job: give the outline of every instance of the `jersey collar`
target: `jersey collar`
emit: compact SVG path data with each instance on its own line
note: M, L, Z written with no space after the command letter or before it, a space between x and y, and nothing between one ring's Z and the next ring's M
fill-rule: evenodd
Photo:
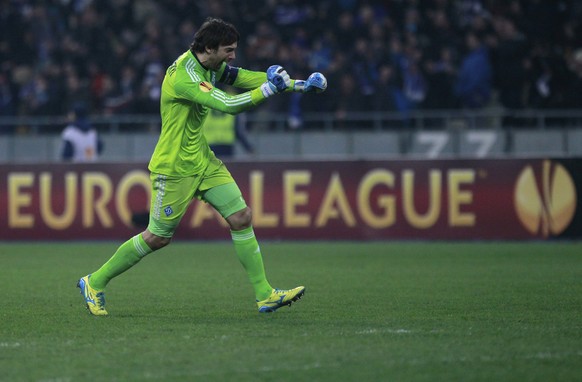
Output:
M189 50L189 54L195 59L202 68L204 68L205 71L209 71L210 69L208 68L200 62L198 58L195 53L191 50Z

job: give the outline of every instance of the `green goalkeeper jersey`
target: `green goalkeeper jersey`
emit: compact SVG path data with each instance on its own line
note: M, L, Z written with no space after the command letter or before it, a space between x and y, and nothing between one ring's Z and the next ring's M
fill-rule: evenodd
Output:
M161 88L160 108L162 124L161 133L148 167L151 172L178 177L192 176L202 173L208 165L211 155L211 151L206 141L202 128L206 117L210 108L231 114L237 114L253 107L266 100L259 86L267 80L266 73L250 71L229 66L225 62L217 72L204 67L189 49L177 59L167 70ZM222 82L239 88L252 90L236 95L230 95L214 86L216 82Z

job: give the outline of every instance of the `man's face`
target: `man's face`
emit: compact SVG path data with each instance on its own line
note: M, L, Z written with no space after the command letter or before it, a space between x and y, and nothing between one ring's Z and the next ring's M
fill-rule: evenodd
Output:
M235 43L228 45L222 45L218 47L218 49L209 51L209 58L208 63L209 67L213 70L218 70L222 64L224 62L228 63L232 61L237 57L235 52L238 45L235 41Z

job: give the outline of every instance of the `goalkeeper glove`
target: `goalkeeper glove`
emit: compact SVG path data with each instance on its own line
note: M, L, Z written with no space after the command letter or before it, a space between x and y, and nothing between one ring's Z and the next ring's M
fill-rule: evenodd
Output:
M307 80L296 80L295 82L294 91L301 92L305 93L312 92L320 93L325 91L327 87L327 80L324 75L318 72L314 72L309 76Z
M288 74L282 66L278 65L273 65L268 68L267 73L267 82L261 85L261 89L264 96L267 98L275 94L282 92L291 84L291 80Z

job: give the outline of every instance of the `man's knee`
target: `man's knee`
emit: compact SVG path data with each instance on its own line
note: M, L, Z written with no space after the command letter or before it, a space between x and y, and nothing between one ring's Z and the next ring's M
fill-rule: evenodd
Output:
M245 229L251 226L252 222L252 212L250 208L246 207L230 216L226 219L230 226L231 230L235 231Z
M154 251L162 248L166 246L170 243L171 239L172 238L169 238L158 236L152 233L147 229L142 233L142 236L147 245Z

